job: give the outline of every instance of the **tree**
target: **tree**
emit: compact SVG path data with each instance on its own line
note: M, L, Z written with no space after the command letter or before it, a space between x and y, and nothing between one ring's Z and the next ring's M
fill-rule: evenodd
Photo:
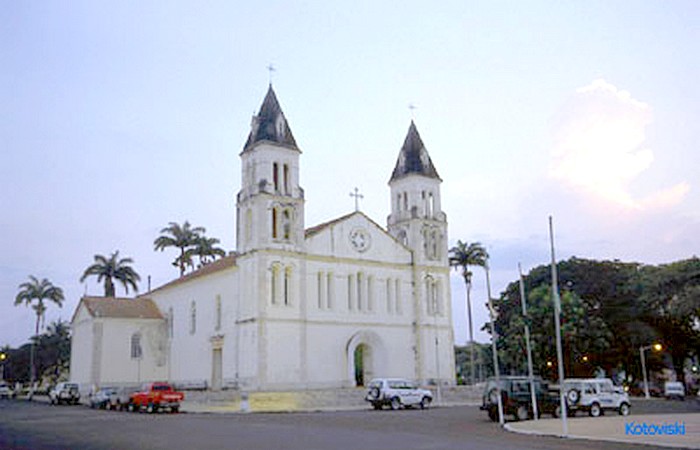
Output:
M35 376L35 349L36 343L39 333L39 327L40 323L43 319L47 306L44 301L49 301L54 303L61 307L64 300L64 295L61 288L55 286L46 278L39 280L35 276L30 276L28 281L19 285L20 290L15 299L15 306L22 304L32 307L36 314L35 334L32 343L30 355L30 381L33 387Z
M700 322L700 259L694 258L654 267L646 266L641 269L643 292L641 302L647 314L648 321L663 341L664 349L671 357L677 380L684 382L684 366L686 358L694 354L697 355L700 344L700 332L697 327ZM649 342L639 345L648 345Z
M138 288L137 284L140 279L140 277L131 266L134 261L130 258L119 258L119 251L115 251L109 258L99 254L94 256L95 263L88 267L84 272L80 280L82 283L88 276L97 276L97 282L104 282L104 297L115 297L115 281L120 282L128 295L129 287L132 287L134 291L138 292Z
M648 321L646 311L639 303L642 290L638 264L615 261L598 261L573 258L557 263L562 299L562 330L564 350L567 355L564 368L567 373L590 374L597 366L612 375L616 372L631 374L642 373L639 369L639 347L653 341L656 332ZM533 269L523 278L526 288L535 363L540 368L546 367L546 358L554 362L553 317L551 297L551 265L543 265ZM524 362L524 344L521 333L523 322L518 281L512 281L497 301L498 317L496 327L499 337L499 346L503 350L505 362L514 371L522 371Z
M199 267L201 267L216 259L217 256L224 257L226 253L222 248L215 246L221 242L216 238L208 238L204 236L198 236L193 245L193 248L186 250L185 254L191 258L193 256L197 256L200 262Z
M162 251L166 248L173 247L180 249L180 254L173 264L180 268L180 276L184 275L186 266L191 265L191 258L186 253L187 249L196 245L197 242L206 231L204 227L192 227L188 221L185 221L183 225L171 221L168 226L164 228L160 231L161 235L154 240L154 250L158 250Z
M478 242L468 244L458 239L457 245L449 250L449 264L456 269L460 269L465 283L466 291L466 301L470 343L474 343L473 332L473 326L470 293L472 283L471 279L473 274L469 269L470 266L486 267L488 258L488 254L484 247ZM474 346L470 344L470 382L474 385L475 379Z

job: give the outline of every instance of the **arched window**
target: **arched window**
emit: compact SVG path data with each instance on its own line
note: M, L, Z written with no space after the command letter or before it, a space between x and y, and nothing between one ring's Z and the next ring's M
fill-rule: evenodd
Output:
M141 336L140 332L137 332L131 335L131 359L139 359L142 357Z
M273 305L278 303L278 285L280 277L280 268L278 264L273 264L271 267L271 274L270 291L271 295L270 300Z
M283 237L285 240L289 240L291 236L291 213L290 209L285 209L283 212L283 219L282 223Z
M292 267L286 267L284 275L284 305L291 305L291 283Z
M358 271L356 278L357 305L357 310L362 311L365 306L364 303L365 300L363 294L364 274Z
M289 169L289 165L284 163L283 168L283 175L284 193L288 195L289 195L290 191Z
M171 339L174 335L174 312L172 307L170 307L168 313L168 319L167 323L168 327L168 335Z
M317 303L318 309L324 309L325 306L324 301L324 293L323 286L324 276L323 272L319 271L317 274Z
M275 239L278 237L277 227L278 228L277 224L278 220L277 215L277 208L273 207L271 213L272 214L271 221L271 228L272 238Z
M393 296L393 286L392 281L390 278L386 278L386 293L387 311L390 315L393 311L393 305L394 301Z
M334 280L333 273L329 272L328 274L327 272L327 281L326 285L327 289L327 308L332 310L333 306L334 282Z
M222 307L221 296L217 294L215 302L215 329L216 331L220 331L222 322Z
M190 307L190 334L193 335L196 333L196 305L195 301L192 301Z
M432 192L428 194L428 216L432 218L433 216L434 218L435 210L435 199L432 193Z
M279 167L277 162L273 163L273 184L275 192L279 192Z

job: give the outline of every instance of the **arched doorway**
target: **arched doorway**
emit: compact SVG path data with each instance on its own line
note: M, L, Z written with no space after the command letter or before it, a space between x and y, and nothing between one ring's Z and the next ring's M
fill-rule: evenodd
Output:
M374 378L380 376L386 372L386 363L387 355L382 341L378 335L372 331L358 331L349 340L345 348L345 352L347 364L346 369L347 371L346 386L351 387L363 386L367 384Z
M371 348L366 344L362 343L355 348L354 355L354 374L355 386L366 386L364 385L371 380L372 374L371 366L372 362L371 353Z

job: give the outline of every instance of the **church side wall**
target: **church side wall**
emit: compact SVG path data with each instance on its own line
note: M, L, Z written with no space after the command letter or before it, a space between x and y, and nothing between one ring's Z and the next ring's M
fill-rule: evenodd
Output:
M140 384L145 382L166 380L167 372L165 357L165 340L163 319L113 319L95 319L101 327L102 339L99 376L95 383L98 387L110 384ZM139 335L138 341L141 349L141 356L132 352L132 341L135 335Z
M91 382L92 352L93 343L92 332L92 323L91 318L85 311L84 307L81 306L74 319L71 325L71 350L70 373L70 380L77 383L83 384L87 384Z
M149 294L166 318L166 330L167 374L168 380L185 387L196 387L211 386L213 382L213 370L215 354L221 355L221 386L235 385L236 367L235 349L236 343L235 323L238 305L238 272L235 266L213 274L181 283Z

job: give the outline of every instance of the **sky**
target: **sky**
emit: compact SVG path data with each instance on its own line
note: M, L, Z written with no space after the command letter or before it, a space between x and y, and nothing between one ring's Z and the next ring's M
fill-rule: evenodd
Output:
M82 294L101 295L102 289L94 280L78 281L95 254L110 255L114 250L134 259L134 268L155 287L176 278L175 251L153 252L153 241L169 222L190 221L221 241L225 250L235 250L235 197L242 179L239 155L270 80L301 150L301 184L306 193L305 224L309 227L353 211L352 189L358 187L364 196L360 209L382 225L390 211L388 180L412 119L441 177L442 205L449 221L449 247L459 240L482 243L489 251L493 297L518 278L518 262L525 272L550 260L548 217L553 217L557 260L576 257L657 264L693 257L700 247L700 204L697 144L700 140L700 50L700 3L693 1L444 1L440 2L330 1L123 1L30 1L4 2L0 28L0 345L20 346L34 330L33 310L13 303L19 287L31 275L50 280L65 291L64 307L49 306L45 321L70 320ZM455 343L467 341L463 280L456 271L451 281ZM485 277L475 268L473 297L477 340L487 342L489 335L480 330L487 319Z

